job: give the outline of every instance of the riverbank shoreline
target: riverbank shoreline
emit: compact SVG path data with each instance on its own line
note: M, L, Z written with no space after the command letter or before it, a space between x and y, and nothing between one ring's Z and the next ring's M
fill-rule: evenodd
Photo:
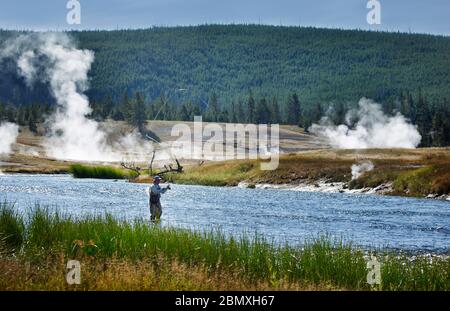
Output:
M252 238L245 237L239 238L227 237L219 231L203 232L152 225L142 221L128 222L107 216L101 217L68 218L38 207L32 211L27 221L7 202L0 205L0 272L0 290L86 290L101 289L108 290L141 289L178 290L182 289L205 290L248 290L252 289L281 290L429 290L449 290L447 279L449 256L445 255L424 254L411 257L404 254L380 251L365 252L349 243L324 237L306 242L300 247L270 243L261 236ZM83 264L83 281L78 287L71 287L66 283L65 274L68 259L77 260ZM367 283L368 263L377 261L380 265L381 284L376 286Z
M196 184L210 186L237 186L249 188L265 188L286 189L298 191L390 195L407 197L428 198L450 200L450 148L426 148L422 149L377 149L355 150L329 150L313 151L284 155L280 156L279 167L273 171L263 171L259 169L262 160L240 160L224 162L208 163L202 166L187 167L185 174L169 174L167 179L172 182L186 184Z
M237 186L241 188L270 189L294 191L307 192L332 193L358 194L381 195L391 195L392 189L392 183L382 184L373 188L369 187L358 189L349 189L347 183L341 182L328 182L325 180L319 180L319 181L310 183L306 182L297 184L252 184L245 182L240 182ZM445 200L450 201L450 195L435 195L431 194L423 198L430 199Z

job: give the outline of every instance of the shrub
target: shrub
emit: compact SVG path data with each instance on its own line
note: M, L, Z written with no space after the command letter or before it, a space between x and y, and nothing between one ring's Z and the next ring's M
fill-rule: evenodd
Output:
M109 179L133 179L138 175L134 172L128 172L124 170L117 168L106 166L88 166L79 164L75 164L70 166L69 172L76 178L86 178Z

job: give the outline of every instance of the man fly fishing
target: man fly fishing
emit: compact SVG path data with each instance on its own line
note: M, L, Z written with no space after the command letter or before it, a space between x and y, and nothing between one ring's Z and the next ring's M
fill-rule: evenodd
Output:
M163 195L166 191L171 189L169 184L167 187L163 188L159 185L161 181L161 177L158 175L153 178L153 185L151 186L149 191L150 195L149 203L150 205L151 221L154 222L160 221L159 220L162 214L162 208L160 200L161 196L162 193Z

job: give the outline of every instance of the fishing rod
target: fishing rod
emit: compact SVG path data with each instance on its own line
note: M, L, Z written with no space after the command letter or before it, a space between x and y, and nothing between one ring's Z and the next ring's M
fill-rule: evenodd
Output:
M172 93L172 96L169 96L166 101L165 100L162 106L161 106L156 115L153 121L155 121L159 115L162 110L170 100L173 95ZM183 92L188 90L184 88L178 88L180 89L176 89L175 91L179 92ZM166 96L167 98L167 93Z

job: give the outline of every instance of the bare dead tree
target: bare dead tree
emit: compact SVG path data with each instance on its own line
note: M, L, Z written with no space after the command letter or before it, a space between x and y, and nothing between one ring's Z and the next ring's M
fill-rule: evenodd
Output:
M122 161L121 164L122 167L128 170L130 170L136 173L135 177L132 179L134 180L138 178L141 174L141 168L137 166L136 166L135 162L130 162Z
M177 158L175 158L176 166L176 168L169 164L170 165L164 165L164 170L158 173L161 175L163 175L167 173L182 173L183 171L183 166L182 166Z
M177 166L177 172L182 173L183 171L183 166L181 166L177 158L175 158L175 159Z
M178 159L175 158L176 166L177 167L173 167L171 164L165 165L162 167L165 169L157 173L160 175L163 175L169 173L182 173L183 171L183 167L180 163ZM141 174L142 169L133 162L129 162L123 161L122 160L121 165L124 169L130 170L136 173L134 178L131 179L134 180L138 179ZM155 152L154 150L151 160L149 164L148 171L151 177L153 174L153 164L155 156Z
M153 175L153 164L155 157L156 152L157 151L153 150L152 155L151 161L150 161L148 169L150 177L151 176Z

